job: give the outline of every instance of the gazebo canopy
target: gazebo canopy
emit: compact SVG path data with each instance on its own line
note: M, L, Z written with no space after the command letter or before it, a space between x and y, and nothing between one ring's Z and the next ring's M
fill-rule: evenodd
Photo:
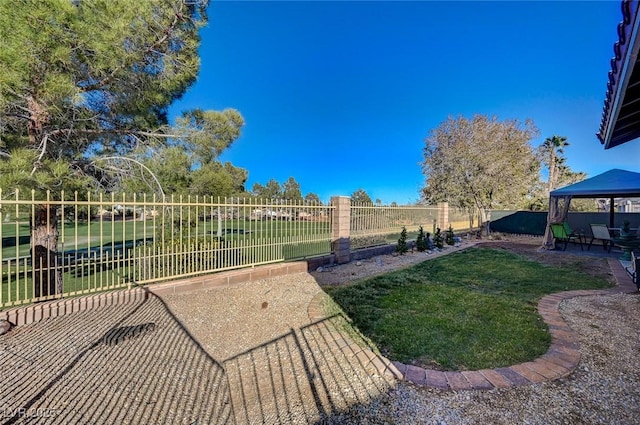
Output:
M550 193L550 197L557 197L570 196L574 198L599 198L640 197L640 173L617 169L613 169L604 173L565 187L555 190Z
M549 210L547 220L547 226L543 242L543 247L547 249L552 249L554 245L554 238L550 231L550 224L562 222L566 220L567 215L571 198L601 198L640 197L640 173L617 169L613 169L606 172L574 184L552 191L550 195ZM609 222L609 226L613 228L614 218L613 201L610 206Z

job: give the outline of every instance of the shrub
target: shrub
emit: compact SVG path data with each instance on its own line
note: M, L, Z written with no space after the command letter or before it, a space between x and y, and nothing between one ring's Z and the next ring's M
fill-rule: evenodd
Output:
M445 243L448 245L453 246L455 243L455 237L453 229L451 225L450 225L448 229L445 233Z
M382 235L366 235L364 236L353 236L351 239L351 249L358 249L365 248L373 246L384 245L389 243L386 238Z
M444 240L443 236L439 227L437 227L433 237L433 242L435 247L441 249L444 247Z
M181 239L164 242L158 242L139 247L141 251L139 255L142 261L138 265L145 279L165 277L197 272L203 272L237 266L243 263L244 259L241 250L222 238L205 238L201 237L193 240Z
M407 232L406 227L403 226L396 248L396 252L397 252L401 255L407 252L408 252L407 237Z
M419 229L416 241L416 249L420 252L422 252L428 249L428 233L425 237L425 233L422 226L420 226Z

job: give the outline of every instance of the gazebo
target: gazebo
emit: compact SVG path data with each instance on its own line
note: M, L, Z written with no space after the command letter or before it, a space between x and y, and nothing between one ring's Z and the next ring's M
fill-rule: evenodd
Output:
M547 225L543 243L543 247L550 249L554 247L554 239L551 233L549 225L555 223L561 223L565 221L567 217L571 199L574 198L610 198L609 225L613 228L614 218L614 206L613 199L623 197L640 197L640 173L617 169L613 169L606 172L574 184L552 191L550 195L549 210L547 220Z

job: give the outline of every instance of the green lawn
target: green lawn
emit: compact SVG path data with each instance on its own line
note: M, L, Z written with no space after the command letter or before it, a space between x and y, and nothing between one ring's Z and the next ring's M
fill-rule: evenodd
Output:
M563 269L544 265L505 251L487 248L472 248L421 263L411 267L357 282L351 285L325 289L361 332L373 341L382 354L394 360L444 370L473 370L506 366L531 360L545 353L550 345L550 336L544 323L536 310L538 300L546 294L568 290L603 288L609 286L607 282L582 273L575 264Z
M59 225L61 235L59 249L65 251L116 244L126 241L149 239L154 237L159 238L160 233L156 230L162 226L162 221L158 219L144 221L105 221L82 222L77 225L67 223ZM297 221L292 222L271 220L263 221L254 221L236 219L222 221L221 236L228 241L245 239L272 238L280 238L283 243L288 243L287 238L292 238L291 243L298 243L297 235L310 233L314 235L325 233L329 235L330 231L329 224L324 223ZM2 258L6 259L25 256L29 255L30 243L30 232L28 223L11 223L0 226L0 231L2 238ZM218 221L196 222L193 226L184 226L180 232L175 225L174 232L177 239L189 240L198 237L214 237L218 235ZM165 223L166 234L171 233L171 223Z

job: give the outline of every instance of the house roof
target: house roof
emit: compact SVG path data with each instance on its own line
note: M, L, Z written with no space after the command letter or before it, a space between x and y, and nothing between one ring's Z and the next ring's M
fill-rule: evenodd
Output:
M640 65L638 65L638 52L640 48L640 31L639 1L623 0L621 4L623 19L619 24L617 28L619 39L614 45L614 56L611 60L611 69L608 74L607 90L600 127L597 136L606 149L612 148L640 137Z
M574 184L555 190L550 193L551 197L564 196L571 196L575 198L590 198L605 197L609 198L628 197L640 197L640 173L632 172L619 169L613 169L606 172Z

